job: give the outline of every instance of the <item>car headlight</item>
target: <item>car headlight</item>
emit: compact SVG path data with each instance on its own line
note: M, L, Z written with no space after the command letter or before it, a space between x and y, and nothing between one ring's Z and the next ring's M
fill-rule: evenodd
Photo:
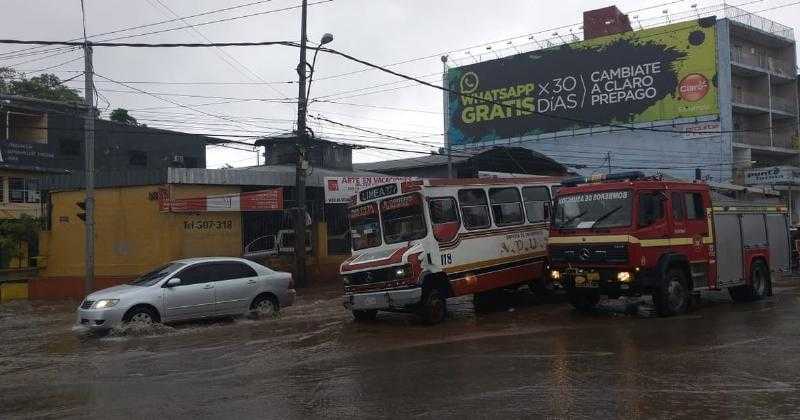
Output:
M550 273L550 277L555 280L556 280L560 279L561 273L557 270L552 270Z
M393 272L395 280L396 279L402 279L408 277L410 274L410 270L408 266L400 266L402 267L398 267L394 268L394 272Z
M624 271L622 272L618 272L617 275L617 280L621 282L630 282L632 278L630 272Z
M115 306L119 301L119 299L105 299L103 300L99 300L93 304L93 309L98 309L109 308Z

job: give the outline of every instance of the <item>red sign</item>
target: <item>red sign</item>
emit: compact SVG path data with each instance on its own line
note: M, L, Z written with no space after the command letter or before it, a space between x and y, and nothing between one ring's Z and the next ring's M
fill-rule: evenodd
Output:
M381 204L381 208L385 211L408 207L410 207L418 204L419 200L418 195L414 194L415 195L408 195L390 199L384 200Z
M182 212L209 212L230 211L234 212L249 211L261 211L282 210L284 206L283 197L283 190L279 188L250 192L210 196L165 200L161 202L159 207L161 211Z
M697 73L692 73L683 78L679 84L679 91L681 98L687 101L694 102L698 101L704 97L709 91L709 83L706 77Z

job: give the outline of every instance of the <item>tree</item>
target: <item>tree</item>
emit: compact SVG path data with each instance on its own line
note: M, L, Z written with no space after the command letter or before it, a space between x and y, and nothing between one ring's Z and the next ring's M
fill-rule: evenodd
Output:
M38 235L41 228L39 219L24 214L20 219L0 219L0 268L4 267L14 258L20 258L24 255L23 244L27 244L29 250L34 250L38 248Z
M7 67L0 67L0 94L15 95L47 100L63 102L83 102L83 98L79 95L77 90L64 85L58 76L45 73L28 79L25 75Z
M128 110L121 108L117 108L112 111L109 118L112 121L126 125L137 126L139 125L137 119L130 115L129 116Z

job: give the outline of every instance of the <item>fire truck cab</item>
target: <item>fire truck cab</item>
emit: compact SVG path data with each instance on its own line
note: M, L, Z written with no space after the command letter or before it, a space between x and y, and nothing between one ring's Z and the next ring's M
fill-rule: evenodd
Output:
M707 184L646 178L641 172L627 172L601 177L565 179L556 199L549 241L551 276L558 278L567 291L571 303L581 311L594 307L602 295L610 297L652 295L656 312L663 317L687 312L693 296L704 290L727 290L735 301L757 300L771 294L771 280L774 273L788 270L790 261L787 210L778 204L747 201L737 201L711 191Z
M546 244L551 205L551 187L557 185L560 179L546 178L482 179L432 179L391 183L359 191L350 212L353 256L342 263L340 269L345 291L344 306L352 312L356 320L373 319L379 311L417 312L426 324L438 323L445 318L448 298L472 294L478 296L489 291L533 283L534 288L542 283L546 274Z

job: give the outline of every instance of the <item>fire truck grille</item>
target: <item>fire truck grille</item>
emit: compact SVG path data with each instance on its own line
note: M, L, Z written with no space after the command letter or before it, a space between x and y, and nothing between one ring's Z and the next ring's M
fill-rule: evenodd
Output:
M628 250L625 244L601 244L597 245L584 245L550 246L550 259L554 262L587 263L626 263L628 260Z
M378 270L373 270L364 272L356 273L350 275L350 285L360 285L384 282L391 280L391 277L389 269L380 269Z

